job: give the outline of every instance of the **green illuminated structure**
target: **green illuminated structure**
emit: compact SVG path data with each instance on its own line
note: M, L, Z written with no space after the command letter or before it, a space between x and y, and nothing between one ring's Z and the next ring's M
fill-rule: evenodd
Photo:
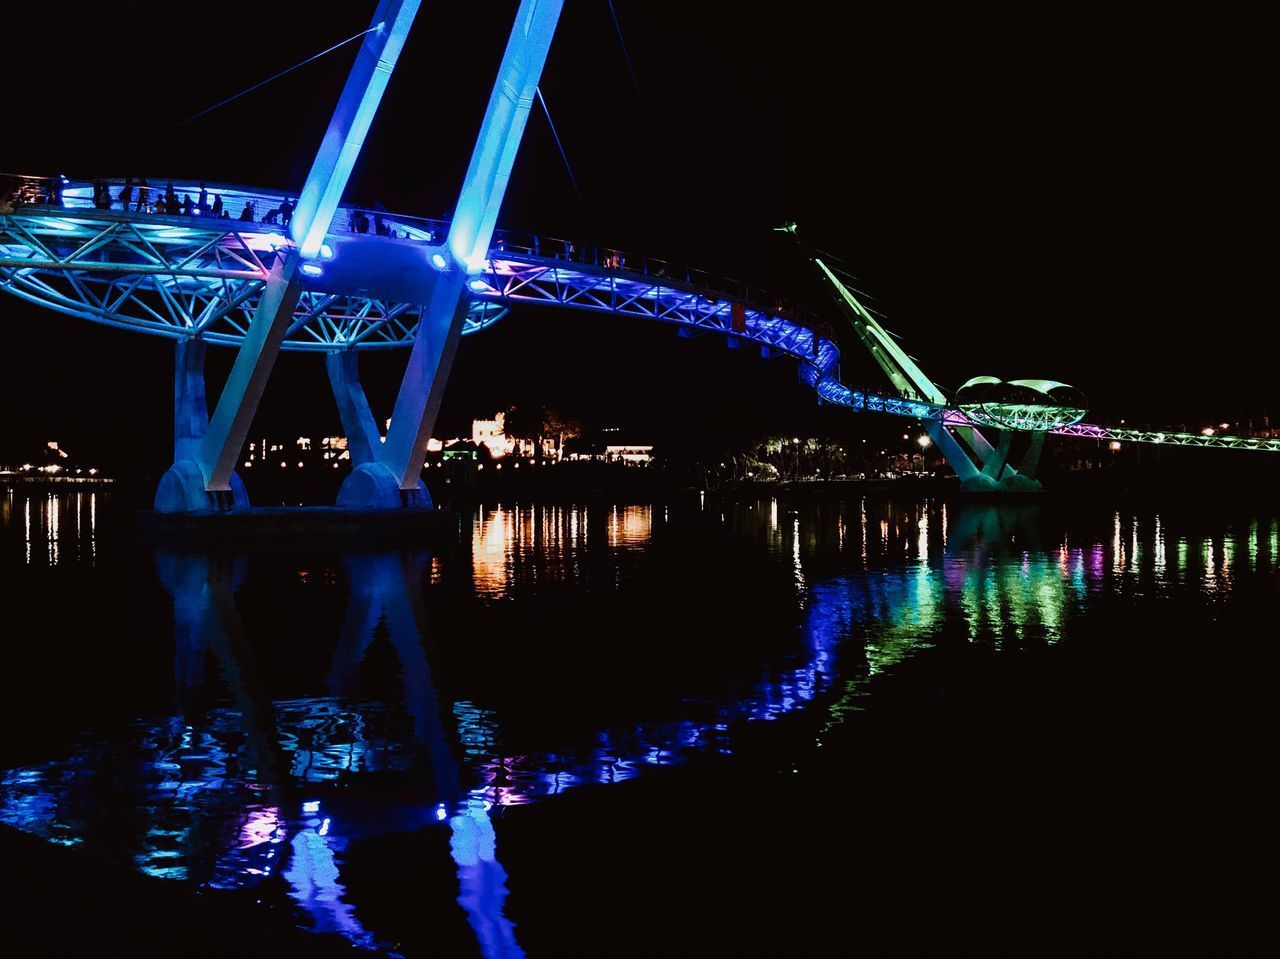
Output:
M963 383L951 401L873 316L827 264L807 248L804 255L816 269L854 333L898 391L898 397L883 397L852 390L830 377L810 378L822 399L855 409L917 417L944 455L966 490L977 492L1038 492L1042 486L1034 476L1047 434L1113 441L1280 452L1280 440L1217 434L1209 429L1200 434L1106 427L1081 422L1087 413L1086 399L1079 389L1058 381L1042 379L1002 380L990 375L976 376ZM777 229L796 237L796 225L790 222Z

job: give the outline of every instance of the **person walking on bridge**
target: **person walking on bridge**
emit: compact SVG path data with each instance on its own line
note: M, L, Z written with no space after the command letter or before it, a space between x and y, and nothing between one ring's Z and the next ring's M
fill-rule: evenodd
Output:
M122 210L127 213L129 210L129 206L132 198L133 188L133 177L127 177L118 197L120 201Z
M149 186L147 178L143 177L139 180L138 187L139 191L136 212L149 212L150 201L149 198Z

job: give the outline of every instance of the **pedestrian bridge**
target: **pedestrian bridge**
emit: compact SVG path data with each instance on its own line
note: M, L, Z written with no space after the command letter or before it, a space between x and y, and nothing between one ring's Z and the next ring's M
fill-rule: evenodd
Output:
M0 285L7 292L61 312L97 322L174 339L201 337L211 344L240 346L275 261L289 248L287 225L266 217L291 198L288 194L225 184L151 179L150 198L158 198L171 184L177 197L206 195L206 208L190 215L140 211L141 193L133 186L127 211L120 202L125 180L104 181L113 198L110 209L95 208L92 182L70 181L62 186L60 203L49 203L49 179L10 178L12 194L35 202L9 205L0 215ZM476 334L503 317L509 304L526 303L633 316L676 324L686 333L719 332L741 345L756 344L770 355L789 354L824 374L840 359L837 346L805 324L795 308L750 285L666 261L558 238L495 230L484 269L469 279L471 303L462 335ZM412 346L421 313L413 278L405 272L444 269L443 257L432 262L450 222L342 205L335 216L320 257L303 281L304 290L281 348L296 351L396 349ZM208 214L214 197L220 197L227 216L219 219Z
M26 300L85 320L177 340L200 338L211 345L241 346L273 266L289 247L286 225L267 217L295 196L279 191L181 179L150 180L150 201L158 200L171 184L179 199L190 195L196 207L191 215L150 212L135 184L126 210L120 201L125 179L103 180L113 200L109 208L96 208L92 181L62 182L58 202L50 203L53 178L8 176L0 205L0 289ZM798 308L748 284L668 261L554 237L496 230L484 269L469 280L470 303L461 335L475 335L499 321L514 303L637 317L676 325L682 335L721 334L731 346L757 346L765 357L788 356L798 361L800 376L824 401L858 410L904 416L963 428L973 426L968 415L955 407L853 389L838 380L840 351ZM320 275L308 276L280 349L323 353L410 348L417 335L422 303L405 271L428 272L450 222L349 205L339 207L316 266ZM1118 428L1075 422L1049 431L1079 438L1173 445L1280 451L1280 440ZM211 217L208 207L220 196L225 216ZM359 268L343 268L348 256Z

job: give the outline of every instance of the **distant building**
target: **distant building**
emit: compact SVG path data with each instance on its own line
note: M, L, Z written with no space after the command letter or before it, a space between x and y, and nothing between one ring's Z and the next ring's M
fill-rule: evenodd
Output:
M622 462L632 465L649 465L653 460L653 445L606 445L604 449L604 460L614 462Z
M505 433L505 413L499 412L491 419L481 419L473 420L471 441L477 446L485 446L495 460L515 453L516 442Z

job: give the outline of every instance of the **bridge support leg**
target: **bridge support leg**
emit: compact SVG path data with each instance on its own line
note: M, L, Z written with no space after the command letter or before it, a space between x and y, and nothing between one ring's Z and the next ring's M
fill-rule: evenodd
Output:
M1018 471L1020 475L1028 480L1033 480L1039 464L1047 434L1041 431L1032 433L1027 451L1020 463Z
M408 505L430 507L431 503L424 484L419 482L416 489L402 491L399 480L383 460L384 450L383 440L359 377L358 354L351 349L326 354L326 367L348 444L353 471L344 482L338 494L337 504L345 508L360 509L389 509Z
M450 268L440 273L422 315L380 460L385 470L366 470L371 500L383 501L388 473L407 502L430 506L420 479L426 444L432 430L460 337L468 305L467 274L481 272L488 257L489 244L564 0L521 0L457 203L446 244L453 261Z
M207 489L204 471L200 464L201 448L208 431L209 422L204 371L207 345L203 339L179 340L175 347L174 395L174 449L173 464L161 479L154 500L154 508L160 512L187 512L248 507L248 498L239 476L232 471L225 490L215 492Z
M983 475L960 443L946 426L937 420L930 420L925 425L926 431L934 443L943 454L949 464L960 480L963 488L980 490L990 488L995 484Z
M427 441L431 435L460 338L469 302L464 289L465 274L457 270L442 275L433 292L430 302L423 309L418 330L394 409L381 461L385 471L402 495L406 496L406 505L432 506L420 477Z
M973 451L972 457L953 439L970 468L976 471L976 477L957 467L949 454L948 460L961 478L963 488L971 490L996 490L1012 492L1034 492L1042 488L1034 476L1044 442L1045 433L1033 433L1026 453L1016 467L1009 462L1014 437L1011 431L1001 431L999 445L993 447L976 427L958 427L954 430L962 437Z
M211 419L201 449L200 463L206 478L206 488L212 491L227 489L238 458L300 296L299 257L291 251L279 259L271 271L257 308Z
M1014 434L1008 430L1003 430L1000 434L999 444L992 455L986 458L983 464L982 473L994 483L998 484L1001 480L1006 468Z

